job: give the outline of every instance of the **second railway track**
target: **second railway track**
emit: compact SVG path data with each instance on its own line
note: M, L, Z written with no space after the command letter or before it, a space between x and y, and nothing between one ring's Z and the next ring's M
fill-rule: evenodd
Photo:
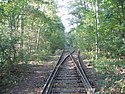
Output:
M62 54L59 59L52 72L44 86L43 91L42 89L42 94L94 94L94 90L91 86L86 75L84 70L81 65L79 53L75 53L74 50L72 53L63 51Z

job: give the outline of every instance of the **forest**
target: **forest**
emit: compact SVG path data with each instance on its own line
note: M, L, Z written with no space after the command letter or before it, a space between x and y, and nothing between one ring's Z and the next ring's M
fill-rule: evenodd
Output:
M0 2L0 94L10 94L4 92L7 92L9 87L18 83L23 79L22 75L26 75L25 72L30 70L30 62L37 62L36 65L41 64L46 61L50 59L50 55L51 56L63 49L68 50L74 49L76 50L80 50L83 55L86 62L92 64L97 73L97 78L101 80L98 81L99 89L98 94L125 94L125 0L2 0ZM58 1L63 3L65 1L67 2L67 10L69 16L71 17L67 18L70 29L69 31L65 31L67 27L66 27L61 18L58 14L60 7ZM101 90L104 93L99 93ZM29 94L35 94L34 92Z

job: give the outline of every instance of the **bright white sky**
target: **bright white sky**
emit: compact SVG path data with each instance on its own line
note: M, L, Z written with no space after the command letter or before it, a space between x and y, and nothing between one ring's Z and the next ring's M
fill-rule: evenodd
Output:
M67 8L68 4L68 0L56 0L54 1L58 1L57 2L60 7L58 10L59 11L58 15L61 17L62 23L63 23L65 27L65 31L68 32L69 31L71 27L70 28L68 18L72 17L68 14L68 9Z

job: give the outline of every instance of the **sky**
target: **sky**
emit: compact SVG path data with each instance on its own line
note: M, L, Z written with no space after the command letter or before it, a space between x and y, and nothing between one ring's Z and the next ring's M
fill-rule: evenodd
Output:
M56 0L56 1L60 7L58 9L59 13L58 14L59 17L61 17L62 22L65 27L65 32L68 32L69 31L71 27L69 26L69 22L68 18L72 17L68 14L68 7L67 9L68 5L68 0Z

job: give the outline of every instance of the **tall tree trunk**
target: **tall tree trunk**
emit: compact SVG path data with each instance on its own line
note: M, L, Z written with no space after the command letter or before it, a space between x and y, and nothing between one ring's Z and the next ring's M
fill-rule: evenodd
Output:
M117 13L118 16L121 16L117 18L120 18L118 19L119 21L119 24L122 28L123 26L122 25L124 22L125 17L124 12L124 1L122 2L117 2L117 7L119 11ZM124 31L125 31L124 29L120 30L119 31L119 32L122 38L123 43L125 44L125 35ZM121 15L121 13L122 13L122 14Z
M23 21L23 16L24 15L20 15L20 34L21 42L20 40L21 44L20 42L21 55L21 60L23 63L24 59L24 54L23 47L24 41L23 43L24 30L24 21L23 23L24 19ZM21 14L24 12L22 10Z
M123 1L122 3L121 1L121 6L123 17L123 21L125 21L125 16L124 3L125 1ZM125 32L124 34L125 30L124 31L123 29L122 34L123 39L122 40L125 45Z
M39 29L36 36L36 50L38 50L39 44L40 33L40 29Z
M99 55L99 36L98 27L99 21L98 12L99 6L98 5L98 1L96 0L95 8L96 6L95 18L96 22L95 20L96 28L96 59L98 59Z
M23 50L23 41L24 29L24 24L23 19L23 15L21 15L20 20L20 30L21 38L21 42L20 46Z
M99 55L99 34L98 30L99 18L98 16L99 14L98 15L99 11L98 13L99 9L98 0L96 0L95 5L93 0L92 1L91 0L93 9L94 13L95 19L95 24L96 38L96 59L98 59Z
M33 17L32 19L31 26L29 32L29 44L28 42L29 46L28 49L29 59L31 57L32 49L32 42L31 44L32 40L30 33L33 32L34 26L33 28L34 24L33 26L34 21L33 23L34 19Z

